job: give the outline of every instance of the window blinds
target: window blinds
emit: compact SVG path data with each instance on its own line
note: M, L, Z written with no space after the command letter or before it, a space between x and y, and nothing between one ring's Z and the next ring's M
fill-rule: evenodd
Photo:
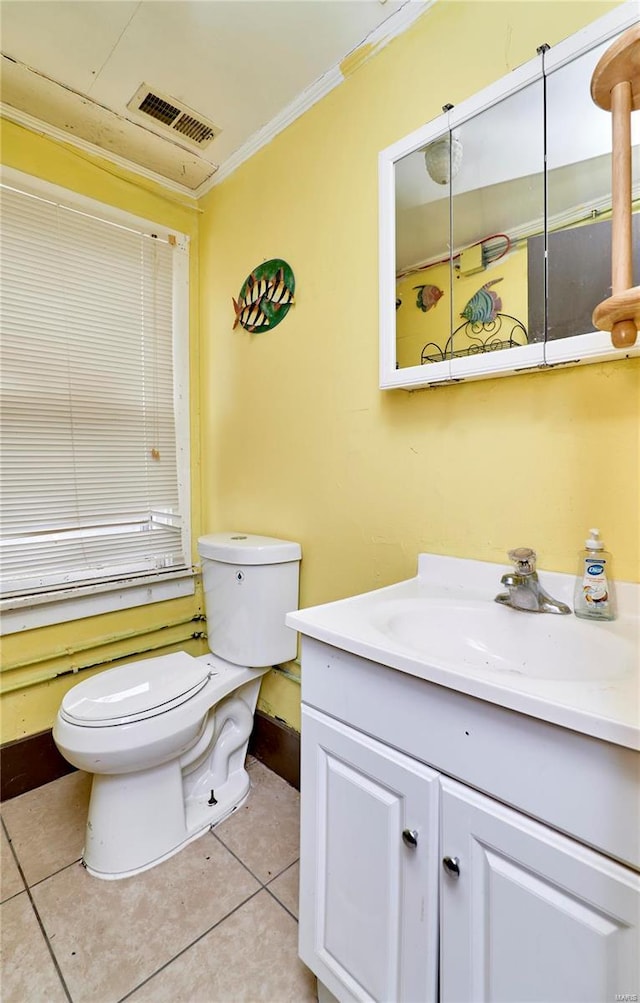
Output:
M1 427L0 505L2 540L2 595L18 595L187 567L185 513L180 510L174 405L174 246L169 242L6 187L2 193L1 353L0 358Z

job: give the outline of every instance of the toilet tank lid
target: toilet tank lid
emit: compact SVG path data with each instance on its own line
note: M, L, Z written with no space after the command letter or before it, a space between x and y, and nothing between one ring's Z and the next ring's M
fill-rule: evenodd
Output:
M83 723L115 722L125 718L132 718L151 710L161 713L187 700L202 688L210 677L207 664L182 651L171 654L133 662L98 674L74 686L63 698L61 709L64 717Z
M206 535L198 539L198 551L201 557L225 563L249 565L265 565L297 561L301 560L301 546L295 542L259 535L229 532Z

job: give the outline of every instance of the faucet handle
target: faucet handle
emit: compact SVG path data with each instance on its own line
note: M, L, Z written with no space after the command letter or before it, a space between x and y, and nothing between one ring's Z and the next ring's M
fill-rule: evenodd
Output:
M515 571L520 574L531 574L535 572L537 555L535 551L530 548L521 547L508 551L508 556L514 566Z

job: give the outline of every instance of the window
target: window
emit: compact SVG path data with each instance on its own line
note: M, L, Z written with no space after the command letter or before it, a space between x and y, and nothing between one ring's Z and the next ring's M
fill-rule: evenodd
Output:
M2 188L1 435L2 596L4 608L40 604L144 582L165 580L190 572L188 406L188 238L12 172L4 172Z

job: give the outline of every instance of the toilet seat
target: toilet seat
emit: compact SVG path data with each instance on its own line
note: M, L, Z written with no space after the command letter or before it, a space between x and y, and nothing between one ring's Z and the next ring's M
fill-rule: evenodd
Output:
M71 724L88 728L109 728L134 723L169 711L187 702L200 692L215 673L208 664L183 652L172 654L127 664L96 675L80 683L64 696L60 710L61 718Z

